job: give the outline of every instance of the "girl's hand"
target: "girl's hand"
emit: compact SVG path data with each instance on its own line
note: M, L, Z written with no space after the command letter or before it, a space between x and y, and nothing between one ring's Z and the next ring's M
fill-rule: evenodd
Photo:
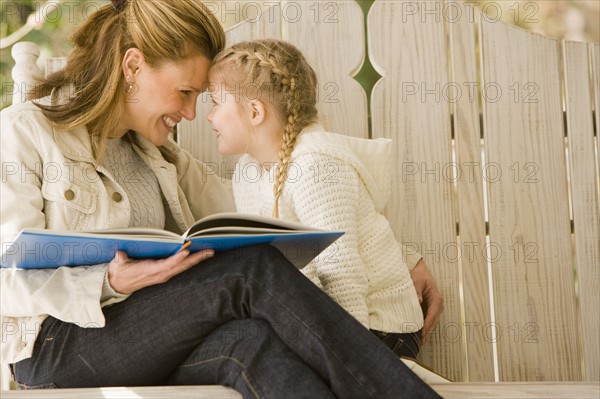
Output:
M117 292L124 294L130 294L147 286L164 283L174 276L187 270L202 261L213 256L215 251L211 250L201 251L191 254L188 250L183 250L178 253L167 258L158 260L144 259L146 260L133 260L128 258L127 254L123 251L118 251L109 265L108 272L108 280L111 287Z
M428 268L422 259L421 259L410 273L422 308L424 313L424 325L421 331L421 344L425 343L428 337L432 332L444 308L443 299L438 289L434 279Z

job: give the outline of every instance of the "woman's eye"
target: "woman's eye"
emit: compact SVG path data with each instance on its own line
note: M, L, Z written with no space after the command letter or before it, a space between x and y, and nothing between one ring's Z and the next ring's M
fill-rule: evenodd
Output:
M188 90L181 90L180 92L185 95L187 96L188 95L192 94L192 91Z

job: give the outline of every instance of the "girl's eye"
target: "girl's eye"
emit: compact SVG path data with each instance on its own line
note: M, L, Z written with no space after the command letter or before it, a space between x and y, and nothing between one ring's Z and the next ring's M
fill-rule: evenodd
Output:
M180 92L185 95L187 96L188 95L192 94L192 91L188 90L181 90Z

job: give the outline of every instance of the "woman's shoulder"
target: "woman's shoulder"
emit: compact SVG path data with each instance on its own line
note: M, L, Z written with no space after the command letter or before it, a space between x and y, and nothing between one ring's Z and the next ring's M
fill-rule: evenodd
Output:
M13 104L1 110L2 119L9 118L15 118L23 116L35 117L40 115L43 116L40 108L35 105L33 101L28 101L24 103L19 103Z
M35 105L31 100L24 103L14 104L2 110L0 114L0 121L2 129L2 136L7 139L14 136L23 135L42 134L46 133L51 134L52 130L52 126L50 122L44 115L41 109Z
M13 129L21 123L26 123L29 127L36 126L33 130L41 133L46 131L52 134L53 123L45 116L42 108L57 105L64 103L65 99L72 95L73 90L71 85L59 89L52 94L44 97L19 103L14 103L1 111L2 127L18 133L19 129Z

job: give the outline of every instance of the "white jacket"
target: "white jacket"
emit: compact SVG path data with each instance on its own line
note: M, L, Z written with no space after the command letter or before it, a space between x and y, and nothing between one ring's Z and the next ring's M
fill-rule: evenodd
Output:
M322 229L344 231L344 235L301 271L327 293L366 327L374 330L403 333L419 331L423 324L423 315L407 264L412 268L421 256L406 259L383 212L391 193L390 140L367 140L326 132L320 125L312 125L303 130L292 153L287 179L279 205L280 217ZM234 175L233 186L237 210L241 212L268 215L272 212L274 200L273 190L275 167L265 172L250 155L245 155L239 161Z
M9 107L1 112L0 161L2 168L0 215L0 241L3 253L22 228L71 229L77 230L127 227L130 219L129 201L125 192L105 168L95 165L87 128L80 128L66 131L53 127L36 106L29 102ZM13 363L31 356L34 344L42 323L48 315L86 327L104 327L105 321L101 306L123 300L124 296L116 296L100 303L107 265L36 270L0 269L1 296L0 313L2 318L1 341L1 363ZM138 136L142 149L133 147L146 164L155 172L163 196L167 204L165 229L182 233L196 220L209 214L235 210L230 190L207 167L170 141L161 149L173 154L174 163L167 162L158 148L142 137Z

